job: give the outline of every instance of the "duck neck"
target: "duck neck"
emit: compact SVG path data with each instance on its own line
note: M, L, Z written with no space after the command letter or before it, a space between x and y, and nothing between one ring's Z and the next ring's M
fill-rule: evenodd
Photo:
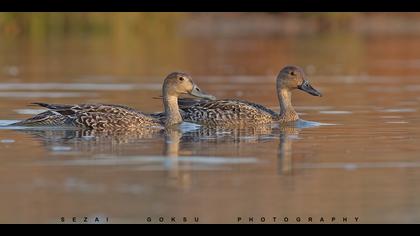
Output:
M294 109L291 102L291 92L289 89L281 88L279 89L278 90L278 96L280 107L279 120L287 122L290 121L294 121L298 119L299 119L298 115Z
M170 126L182 123L182 117L179 110L178 103L178 98L177 96L169 95L165 95L164 98L164 106L166 119L165 124L165 126Z

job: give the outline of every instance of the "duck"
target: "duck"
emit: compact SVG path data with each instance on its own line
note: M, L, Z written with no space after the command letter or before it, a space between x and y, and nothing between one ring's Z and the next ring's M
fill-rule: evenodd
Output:
M200 99L180 99L179 103L183 120L209 126L244 126L268 124L274 122L279 122L284 123L293 122L299 120L299 116L293 107L291 102L292 92L297 89L305 92L311 95L322 97L321 93L315 89L307 79L303 69L297 66L291 65L282 68L276 78L276 87L280 108L280 112L278 113L262 105L244 100L234 99L222 99L218 100ZM165 119L165 113L155 113L151 116L161 119Z
M99 131L120 130L134 130L152 127L163 128L170 127L182 123L183 121L178 104L178 98L180 95L187 94L208 100L215 100L214 96L204 93L193 81L190 75L182 72L173 72L166 77L163 83L162 90L165 119L157 119L154 117L130 107L124 105L110 104L77 104L73 105L63 104L53 104L37 102L31 104L47 108L48 110L25 120L10 125L13 126L42 126L65 127L72 127Z

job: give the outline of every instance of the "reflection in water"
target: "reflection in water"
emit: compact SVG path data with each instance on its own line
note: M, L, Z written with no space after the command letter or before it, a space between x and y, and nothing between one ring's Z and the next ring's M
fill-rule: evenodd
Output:
M138 145L147 145L147 143L161 143L164 158L160 168L168 172L168 178L177 181L177 185L184 185L189 177L188 171L201 169L191 165L195 163L201 168L210 170L211 165L216 165L253 163L252 158L199 156L193 155L204 147L210 145L216 147L222 145L234 145L238 152L252 144L279 141L278 148L278 174L290 174L292 170L292 140L296 138L300 129L293 125L283 125L275 124L271 125L251 126L244 128L228 128L197 126L193 130L190 125L187 129L181 127L177 127L164 130L146 129L126 133L116 132L99 132L92 130L66 129L44 129L40 128L18 129L16 131L32 135L34 139L42 143L45 148L55 154L73 154L89 153L102 158L106 155L108 159L116 159L123 163L143 164L159 162L160 157L150 158L141 158L141 156L132 156L133 153L122 151ZM93 165L104 165L103 160L96 159L88 161L74 160L73 163ZM180 170L187 170L182 175ZM182 153L188 156L182 157Z
M272 138L273 127L270 125L261 125L257 126L251 126L238 128L236 127L209 127L203 126L196 130L186 133L183 137L184 142L198 142L223 143L254 143L260 141Z
M280 127L280 141L278 147L278 173L281 174L291 174L292 172L293 167L292 152L292 138L298 135L299 133L299 129L292 126L283 126L285 127Z
M277 124L269 125L251 126L243 128L226 128L202 127L196 131L190 132L183 136L183 140L186 142L198 143L233 144L237 144L239 149L243 146L250 144L253 144L265 142L271 142L279 139L278 150L278 174L290 174L292 171L292 141L299 133L301 123L295 123L291 125L285 125Z
M180 140L182 136L181 131L177 128L171 128L166 130L165 129L164 147L164 151L163 155L167 157L167 160L165 160L164 165L165 169L168 170L168 180L170 181L169 185L176 186L181 186L188 187L189 179L190 175L187 174L181 175L179 168L179 159L178 161L179 153Z
M18 129L17 131L33 135L35 139L42 143L48 150L57 151L70 151L74 153L85 153L108 154L113 154L115 155L122 154L121 151L124 144L134 144L146 140L152 140L161 136L164 131L157 129L146 129L136 130L136 132L123 133L110 131L111 132L98 132L93 130L75 129L53 129L31 128L29 129Z

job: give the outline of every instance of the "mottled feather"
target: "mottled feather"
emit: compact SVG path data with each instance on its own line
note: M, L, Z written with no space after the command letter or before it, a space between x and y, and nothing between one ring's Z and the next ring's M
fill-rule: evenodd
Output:
M271 122L278 119L278 114L275 112L261 105L242 100L232 99L221 100L193 99L187 99L183 98L178 100L181 115L184 121L197 123L205 125L216 126L238 126L251 124L255 125L272 123ZM157 119L164 120L165 118L165 113L156 113L151 115Z
M85 104L75 105L59 104L33 103L46 108L50 110L41 113L33 117L14 124L12 125L27 126L59 126L84 128L98 130L133 130L149 126L150 127L156 126L161 127L162 123L158 120L141 112L127 106L111 104Z
M266 124L276 121L283 123L294 122L300 118L294 109L291 102L291 92L297 88L314 96L321 96L321 93L314 89L305 78L305 74L301 67L293 66L286 66L280 70L276 80L276 87L280 108L280 113L277 113L259 104L254 103L242 100L232 99L213 100L197 99L178 99L178 103L181 115L183 120L211 126L242 126ZM166 114L162 113L156 113L151 116L161 120L165 118Z

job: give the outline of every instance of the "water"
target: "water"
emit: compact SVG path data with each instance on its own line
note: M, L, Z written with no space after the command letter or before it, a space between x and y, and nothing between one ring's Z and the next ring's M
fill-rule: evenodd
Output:
M2 39L0 46L0 124L4 125L42 111L39 107L28 106L30 102L83 103L99 102L125 104L149 113L162 110L161 100L152 98L160 95L160 85L164 76L175 69L190 72L196 83L205 91L222 98L234 97L253 101L278 110L275 92L275 75L284 64L299 64L308 71L308 79L325 96L317 98L296 90L293 94L293 103L304 122L295 127L272 126L235 130L211 130L185 123L179 130L157 133L104 136L72 130L0 129L0 222L60 223L63 217L68 224L74 216L80 222L85 215L92 222L95 217L114 223L158 223L161 216L167 224L174 216L179 224L185 216L191 223L197 216L202 223L225 223L248 222L250 216L256 223L265 217L266 221L283 223L286 216L294 223L299 216L305 223L310 216L316 222L323 216L326 222L340 222L344 216L354 224L356 216L361 223L394 222L418 223L420 219L420 203L417 187L420 182L420 124L419 36L391 35L361 35L348 32L288 37L275 35L250 36L196 35L175 34L173 41L149 32L148 36L136 38L136 44L127 45L120 38L94 37L67 37L51 39L53 43L38 41ZM159 38L156 43L148 37Z

